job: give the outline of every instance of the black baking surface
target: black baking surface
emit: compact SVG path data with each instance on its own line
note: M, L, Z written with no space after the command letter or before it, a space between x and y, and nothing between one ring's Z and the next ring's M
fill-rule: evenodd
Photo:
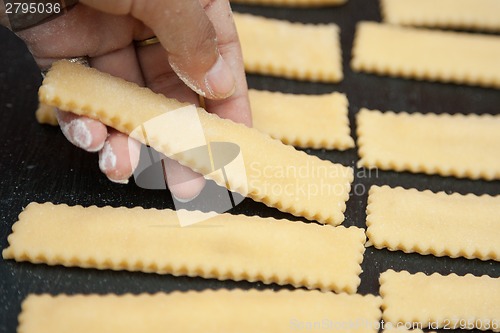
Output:
M7 237L21 210L31 201L88 205L137 206L163 208L174 208L169 192L140 189L132 182L128 185L112 184L98 169L96 155L81 151L67 142L58 128L39 125L34 118L37 101L37 90L41 82L40 74L24 44L6 29L0 29L0 210L0 245L3 250L7 245ZM354 116L360 107L395 111L447 113L500 113L500 90L390 78L352 72L349 66L355 23L361 20L380 20L378 4L375 0L349 0L347 4L337 8L302 9L269 8L254 6L233 6L235 10L294 21L317 23L334 22L340 26L345 79L339 84L313 83L251 75L247 78L251 88L294 93L323 93L338 91L348 94L351 128L355 136ZM267 286L261 283L238 282L119 271L83 269L21 263L0 260L0 332L15 332L21 301L30 293L132 293L183 290L200 290L208 288L284 288L276 285ZM347 206L345 226L365 227L366 190L372 184L409 187L439 191L482 194L500 194L500 181L476 181L418 174L372 171L370 176L366 170L356 169L356 180ZM443 258L372 249L366 249L359 293L378 293L378 275L388 269L431 272L500 276L500 262ZM230 212L237 213L298 219L247 199ZM356 149L344 152L317 150L306 150L311 154L352 167L358 159ZM320 253L324 260L328 260L328 254Z

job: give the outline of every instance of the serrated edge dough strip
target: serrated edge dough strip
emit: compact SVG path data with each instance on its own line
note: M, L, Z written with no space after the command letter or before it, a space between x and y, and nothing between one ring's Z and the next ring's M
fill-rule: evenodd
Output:
M35 116L38 122L38 123L43 124L51 125L53 126L57 126L58 124L55 108L51 106L46 105L42 103L40 103L35 113Z
M148 332L152 333L177 332L191 333L208 332L233 333L281 332L288 333L294 328L301 331L306 323L329 321L333 324L351 323L364 323L354 329L337 331L341 333L378 333L376 328L381 316L381 298L371 295L366 296L328 293L299 290L292 291L284 290L276 291L206 290L201 292L181 292L133 295L129 294L123 295L29 295L22 304L22 310L19 320L18 333L43 333L92 332L109 333Z
M246 14L234 13L234 19L242 48L244 64L247 72L302 80L326 82L339 82L343 79L342 66L342 59L339 36L339 27L334 24L320 25L296 23Z
M354 293L360 283L361 263L363 259L365 236L364 229L325 226L253 216L222 214L215 217L205 213L184 211L183 216L187 215L207 218L191 227L181 227L175 211L168 209L163 210L136 208L89 207L31 203L19 216L19 221L12 226L13 233L8 237L9 247L3 251L3 258L52 265L76 266L90 268L152 272L163 274L198 276L209 278L255 281L315 289Z
M383 299L383 319L394 324L401 323L418 323L427 328L431 322L441 328L449 322L454 323L460 320L470 320L476 324L476 329L485 330L485 326L496 320L497 324L500 317L500 278L493 278L485 275L478 277L468 274L464 276L459 276L455 274L444 276L437 273L428 276L421 272L414 274L405 271L397 272L389 270L380 275L380 294ZM498 324L493 331L500 331Z
M283 6L298 7L315 7L330 6L334 6L341 5L347 2L347 0L231 0L232 3L248 4L253 5Z
M500 31L500 2L496 0L381 0L380 2L382 15L385 22L393 24L415 26L442 28L465 29L489 31Z
M496 115L429 114L399 112L395 113L391 111L383 112L362 108L357 116L358 151L360 158L357 165L369 168L378 168L384 170L407 171L415 173L438 174L442 176L452 176L460 178L481 179L489 180L500 179L500 116Z
M350 135L350 129L348 115L348 100L344 94L334 93L319 95L307 95L287 94L276 92L254 90L250 88L249 95L252 111L252 115L254 127L285 143L303 148L319 148L344 150L354 147L354 141Z
M303 148L347 150L355 146L354 141L350 135L350 130L348 114L348 101L346 95L337 92L320 95L306 95L290 94L250 89L249 94L252 110L253 126L263 132L269 134L274 138L282 141L283 143ZM36 118L40 124L58 125L54 108L41 103L36 112Z
M367 235L370 245L374 245L378 249L387 248L392 251L401 250L407 253L433 254L437 256L464 257L470 259L478 258L482 260L499 260L500 246L500 196L491 196L487 195L477 196L472 194L462 195L457 193L449 194L443 192L419 191L415 189L393 188L386 186L372 186L369 190L367 212Z
M353 180L353 169L322 160L316 157L294 149L258 131L208 113L198 108L198 114L207 142L232 142L240 147L247 175L227 173L227 183L220 172L215 172L204 164L186 154L177 154L172 157L218 183L255 200L288 213L324 223L339 225L344 219L345 203L349 198L350 185ZM40 101L60 109L95 119L128 135L148 120L187 105L115 77L81 65L61 61L55 63L47 75L39 92ZM168 156L176 149L177 142L158 134L149 136L149 145ZM179 137L186 136L190 131L179 124ZM145 142L143 136L135 139Z
M500 56L500 36L484 35L466 33L450 32L396 26L371 22L362 22L357 25L353 49L353 58L351 64L352 70L385 75L422 80L449 82L487 87L500 88L500 68L497 63Z

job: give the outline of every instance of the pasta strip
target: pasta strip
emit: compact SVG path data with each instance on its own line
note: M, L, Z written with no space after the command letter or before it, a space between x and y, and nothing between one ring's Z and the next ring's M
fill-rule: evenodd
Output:
M441 114L400 113L373 111L362 109L357 116L358 151L361 158L357 165L372 168L378 168L388 170L418 172L463 178L492 180L500 178L500 116L483 115Z
M3 258L52 265L75 266L89 268L153 272L160 274L199 276L206 278L258 281L340 292L355 293L360 282L361 264L363 258L365 238L364 229L325 226L265 218L225 214L216 216L206 213L185 211L181 213L207 217L192 227L180 227L177 211L136 208L88 207L31 203L20 215L8 239L9 247L3 251Z
M435 273L429 276L421 272L413 275L405 271L397 272L389 270L380 275L380 294L383 299L383 319L394 324L401 323L413 323L420 324L424 327L453 329L458 328L500 331L499 323L500 315L500 278L492 278L485 275L478 277L468 274L464 276L459 276L452 274L445 276Z
M252 114L254 127L285 143L303 148L319 148L344 150L354 147L354 141L351 137L348 116L348 102L345 94L335 93L320 95L303 95L285 94L277 92L250 90L249 95L252 108Z
M201 109L192 112L198 117L201 134L209 145L219 142L230 142L238 146L244 163L244 170L234 168L225 173L215 167L215 162L184 151L184 143L192 140L198 133L191 126L194 120L191 112L174 112L178 120L173 125L158 123L157 119L180 109L184 110L186 105L120 79L84 66L64 61L55 64L47 75L39 92L39 96L42 102L60 109L99 120L123 133L130 134L136 139L177 160L221 185L267 205L298 216L303 216L311 220L337 225L344 221L345 202L349 199L350 184L353 180L353 169L329 162L296 150L258 131L208 113ZM145 137L140 129L145 127L144 123L156 128ZM167 125L171 127L168 131L163 127Z
M53 126L57 126L58 124L55 108L44 104L40 103L35 113L35 116L38 122L38 123L43 124L51 125Z
M237 3L255 5L281 6L300 7L315 7L332 6L341 5L347 2L347 0L231 0L232 3Z
M376 327L381 315L380 307L381 297L326 293L298 290L292 291L284 290L278 291L206 290L201 292L181 292L133 295L129 294L123 295L31 295L23 302L18 331L24 333L46 333L91 332L112 333L147 332L151 333L178 332L192 333L209 332L232 333L236 331L243 333L266 332L287 333L295 329L300 331L305 330L314 323L329 323L334 327L344 325L345 329L336 329L340 333L377 333ZM350 330L348 324L355 328Z
M339 28L335 24L319 25L295 23L245 14L233 13L242 48L245 68L247 72L302 80L328 82L338 82L342 80L342 60L339 36Z
M462 195L456 193L449 195L444 192L434 193L428 190L421 192L414 189L409 189L372 186L369 192L367 212L367 234L370 245L374 245L377 249L386 248L393 251L400 250L408 253L415 252L422 254L432 254L437 256L464 257L471 259L478 258L482 260L500 260L500 209L500 196L476 196L472 194Z
M362 22L358 24L354 43L352 65L353 70L385 75L425 80L460 83L464 84L500 88L500 67L497 62L500 57L500 36L484 35L464 33L436 31L396 26L371 22Z
M493 31L500 31L500 2L496 0L381 0L382 15L385 22L393 24L442 28L464 29Z

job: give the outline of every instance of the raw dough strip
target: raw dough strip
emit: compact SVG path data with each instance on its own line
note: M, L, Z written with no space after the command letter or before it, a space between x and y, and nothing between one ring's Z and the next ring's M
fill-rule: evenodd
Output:
M36 120L37 118L38 123L56 126L58 125L58 122L55 109L54 107L46 105L42 103L39 103L38 109L36 110L35 114Z
M460 83L464 84L500 88L500 67L497 62L500 57L500 36L484 35L465 33L436 31L396 26L371 22L362 22L358 24L354 43L352 65L353 70L385 75L424 80Z
M383 319L394 324L401 323L418 323L425 327L454 329L452 328L476 328L482 330L491 329L496 332L500 331L499 323L500 315L500 278L493 278L485 275L478 277L468 274L464 276L459 276L452 274L445 276L435 273L429 276L420 272L413 275L405 271L397 272L389 270L380 275L380 294L383 299Z
M276 92L262 91L250 89L249 94L252 107L253 126L261 131L270 134L273 138L278 139L287 144L305 148L346 150L355 146L354 141L350 135L350 129L348 115L348 100L344 94L336 93L320 95L303 95L287 94ZM41 104L35 115L39 123L54 125L58 124L54 108Z
M357 116L358 151L361 158L357 165L365 167L387 170L418 172L463 178L492 180L500 178L500 116L498 115L427 114L399 112L401 113L373 111L362 109Z
M402 25L442 28L465 29L491 31L500 31L500 2L497 0L381 0L381 8L384 21L388 23Z
M365 236L363 229L325 226L253 216L223 214L215 217L206 213L183 211L183 216L190 215L207 218L192 227L181 227L176 212L168 209L162 210L137 208L88 207L30 203L13 226L13 233L8 237L9 247L3 251L3 258L52 265L76 266L90 268L152 272L163 274L198 276L209 278L256 281L340 292L355 293L360 282L361 264L363 259Z
M328 293L299 290L292 291L284 290L278 291L207 290L200 292L183 292L131 295L60 295L56 296L44 295L31 295L22 303L22 310L19 320L19 333L53 333L84 332L119 333L140 332L159 333L172 332L197 333L202 332L239 333L253 333L262 332L285 333L295 331L311 330L307 323L331 323L332 327L347 327L334 330L340 333L378 333L376 328L381 316L381 298L371 295L366 296Z
M344 150L354 147L354 141L350 135L350 131L348 115L348 100L344 94L334 93L319 95L303 95L285 94L277 92L250 90L249 95L251 104L254 127L285 143L304 148L319 148Z
M178 146L188 139L192 130L183 121L177 124L178 133L157 133L149 135L149 145L168 156L178 159L182 163L215 181L220 185L291 214L334 225L340 224L344 219L345 202L349 199L350 184L353 180L353 169L329 162L296 150L258 131L208 113L198 108L198 115L207 143L222 142L231 142L239 146L247 174L240 172L227 173L227 183L220 170L213 170L211 165L182 153L178 153L172 156L172 152L184 151ZM81 65L60 61L54 65L47 75L39 92L39 97L44 103L55 106L63 110L96 119L124 133L129 134L149 120L186 105L123 80ZM144 137L139 136L135 138L145 143ZM176 135L183 140L172 139Z
M347 2L347 0L231 0L232 3L237 3L255 5L262 5L279 6L302 7L313 7L334 6L341 5Z
M472 194L462 195L455 193L449 195L444 192L434 193L428 190L421 192L415 189L391 188L387 186L372 186L369 191L367 211L367 234L369 241L369 245L374 245L377 249L386 248L392 251L401 250L407 253L416 252L422 254L432 254L437 256L464 257L471 259L478 258L482 260L500 260L500 196L493 197L488 195L478 196Z
M328 82L339 82L343 79L342 66L342 59L339 36L339 28L335 24L321 25L295 23L246 14L233 13L242 48L245 68L247 72L302 80Z

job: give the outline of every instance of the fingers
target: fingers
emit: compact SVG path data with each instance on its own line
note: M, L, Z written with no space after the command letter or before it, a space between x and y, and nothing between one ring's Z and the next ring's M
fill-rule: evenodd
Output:
M205 100L207 111L214 113L224 118L239 122L251 127L252 123L246 78L244 70L242 53L230 6L228 0L200 0L205 6L206 12L213 24L217 33L218 46L222 56L230 67L235 76L235 89L234 94L227 98L222 100Z
M143 25L136 20L129 16L113 16L79 4L71 10L61 16L40 25L18 32L18 36L25 41L41 68L48 68L52 62L59 59L86 56L95 57L125 47L130 44L136 35L143 30Z
M119 15L130 14L144 23L153 30L168 53L168 59L173 69L185 84L202 96L214 99L220 99L225 98L233 94L235 87L235 78L230 67L219 53L215 29L198 0L167 1L159 0L111 0L107 1L89 0L84 0L80 2L106 12Z
M171 159L166 158L163 165L168 187L175 199L181 202L189 202L198 196L204 187L206 182L205 178L201 175Z
M137 52L143 75L146 85L155 92L163 94L171 98L175 98L180 101L198 105L198 96L181 81L177 75L172 69L167 60L166 51L159 45L153 45L139 48ZM187 202L199 195L205 184L205 179L199 174L173 160L166 158L164 165L167 184L173 196L178 200L182 202Z
M107 137L107 129L103 124L95 120L85 117L81 117L69 112L57 110L56 113L57 119L63 134L72 144L89 152L96 152L101 150Z
M194 104L198 104L198 96L187 86L183 83L167 61L167 54L163 47L159 44L140 47L137 50L137 55L144 80L146 86L155 92L160 93L183 102Z
M111 181L119 183L128 183L128 179L132 174L139 160L140 150L140 144L136 141L121 133L114 130L110 130L109 135L103 144L103 148L99 153L99 166L101 170ZM141 72L134 47L130 45L126 47L99 57L91 58L90 62L91 66L102 71L122 78L128 81L134 82L140 85L144 85L144 81Z
M109 136L106 140L103 147L99 152L99 168L108 178L110 180L117 183L127 184L129 176L130 177L135 169L137 167L140 155L140 143L130 138L126 135L115 130L110 130Z

